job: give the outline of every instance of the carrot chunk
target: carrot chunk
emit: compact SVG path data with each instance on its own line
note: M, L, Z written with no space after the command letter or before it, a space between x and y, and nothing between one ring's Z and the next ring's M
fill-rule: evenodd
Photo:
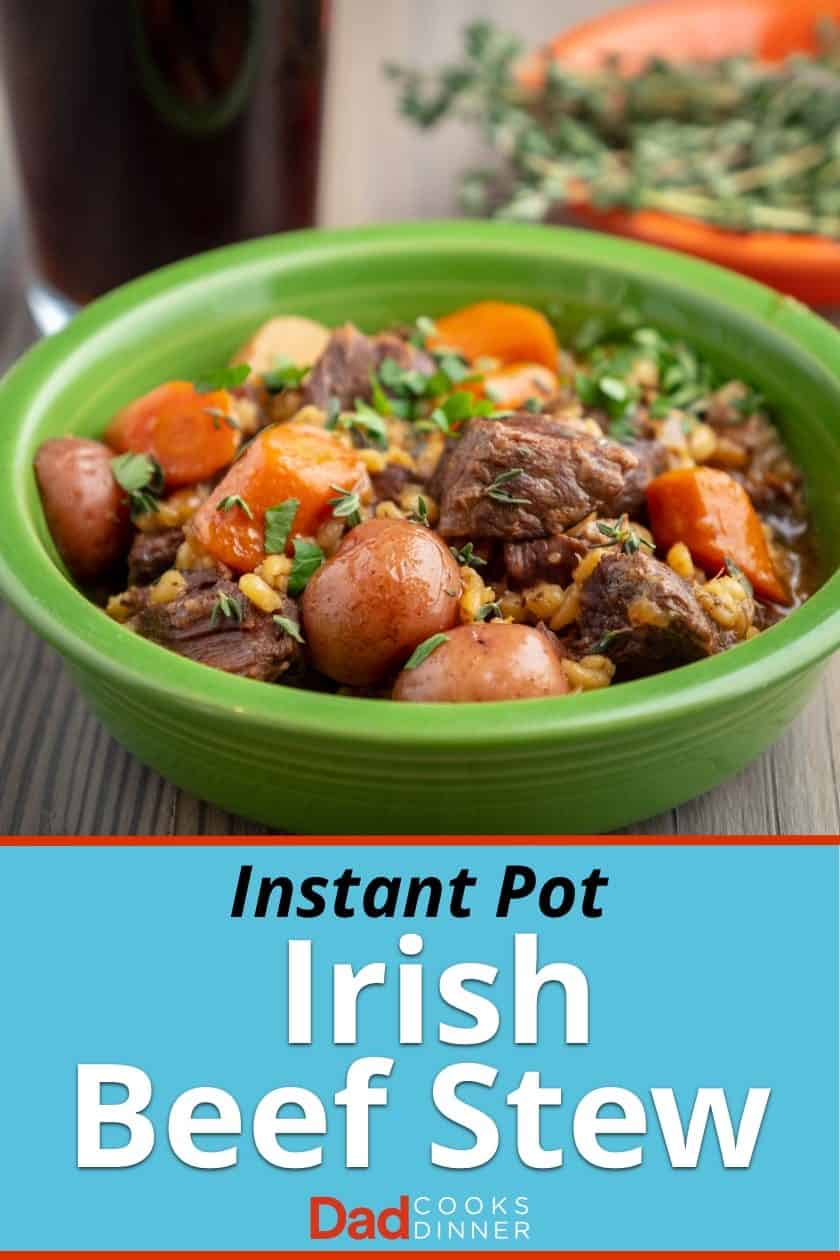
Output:
M504 364L528 362L541 364L553 371L557 369L558 347L554 330L545 316L535 309L522 305L497 301L484 301L465 307L436 320L436 331L427 341L432 348L446 347L456 350L471 362L483 357L496 358Z
M648 485L647 500L652 529L657 545L664 550L681 541L688 547L695 562L710 575L720 571L728 559L748 578L758 597L787 605L790 598L776 572L761 521L745 489L729 473L706 466L670 470L656 478Z
M232 460L240 443L240 435L232 420L230 395L225 389L200 394L190 382L172 381L159 387L132 402L115 416L106 432L105 440L114 449L121 452L132 451L151 454L163 468L167 488L171 489L190 484L212 476Z
M544 366L536 363L512 363L458 386L473 393L476 397L489 399L500 408L516 409L532 398L540 400L553 396L558 391L558 379L555 373Z
M291 552L290 540L296 535L313 536L331 513L330 499L335 499L339 489L366 492L370 480L358 452L344 445L337 437L319 427L286 423L261 430L191 520L187 532L205 552L239 572L250 571L265 558L265 512L293 500L297 503L288 533L287 551Z

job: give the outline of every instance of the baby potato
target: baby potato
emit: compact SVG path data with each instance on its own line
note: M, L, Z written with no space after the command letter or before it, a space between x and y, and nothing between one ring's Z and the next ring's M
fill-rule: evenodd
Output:
M312 576L303 595L302 608L306 638L315 668L335 681L354 686L368 686L382 682L403 664L416 646L431 635L448 629L458 621L461 584L457 563L441 539L425 527L400 519L382 518L368 521L351 530L334 555Z
M248 363L252 370L250 379L261 376L275 368L278 359L286 358L299 367L308 367L320 357L330 337L330 331L326 326L304 317L290 316L278 316L261 325L233 357L231 364Z
M125 495L114 478L111 467L114 451L99 441L71 436L48 439L39 448L35 461L35 471L49 529L60 553L71 573L80 582L92 581L107 571L127 550L130 530L129 510Z
M433 650L420 665L411 670L404 669L398 676L393 692L393 700L419 702L481 702L541 697L567 693L570 688L559 657L547 635L534 628L519 624L492 621L463 625L449 632L447 641Z

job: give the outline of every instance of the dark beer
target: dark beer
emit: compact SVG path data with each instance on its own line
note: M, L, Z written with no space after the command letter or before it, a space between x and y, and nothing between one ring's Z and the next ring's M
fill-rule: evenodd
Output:
M0 53L38 280L79 304L136 275L177 258L229 242L313 223L325 55L326 5L314 0L0 0Z

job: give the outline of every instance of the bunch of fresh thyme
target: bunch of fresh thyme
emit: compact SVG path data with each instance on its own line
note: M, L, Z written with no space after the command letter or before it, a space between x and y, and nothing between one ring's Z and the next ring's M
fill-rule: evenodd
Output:
M546 56L543 83L530 87L517 73L520 44L482 21L464 31L464 62L428 76L396 65L385 68L399 87L402 114L424 129L455 113L478 123L483 136L506 161L506 172L471 171L462 177L461 198L467 212L532 221L544 220L556 209L586 202L597 207L650 208L688 216L733 229L812 233L840 239L840 31L828 18L819 23L820 50L817 56L797 55L776 66L745 56L677 65L657 57L634 75L624 76L617 56L592 73L575 72Z

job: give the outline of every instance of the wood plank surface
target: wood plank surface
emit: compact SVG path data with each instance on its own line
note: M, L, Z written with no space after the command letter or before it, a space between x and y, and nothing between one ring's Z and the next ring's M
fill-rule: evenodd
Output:
M478 5L455 0L336 0L321 205L321 222L335 224L445 215L453 211L452 186L454 171L476 158L462 129L454 124L433 141L417 135L393 116L391 97L378 69L384 59L418 60L431 65L456 54L458 27L477 11L519 29L528 40L544 39L563 23L615 6L606 2L531 0L527 6L499 0ZM0 834L252 834L265 829L188 796L137 762L106 733L81 698L56 653L35 637L8 607L0 608ZM840 830L840 658L835 658L813 703L770 751L725 785L688 804L631 828L644 834L836 834ZM23 252L0 110L0 371L35 337L22 300Z

